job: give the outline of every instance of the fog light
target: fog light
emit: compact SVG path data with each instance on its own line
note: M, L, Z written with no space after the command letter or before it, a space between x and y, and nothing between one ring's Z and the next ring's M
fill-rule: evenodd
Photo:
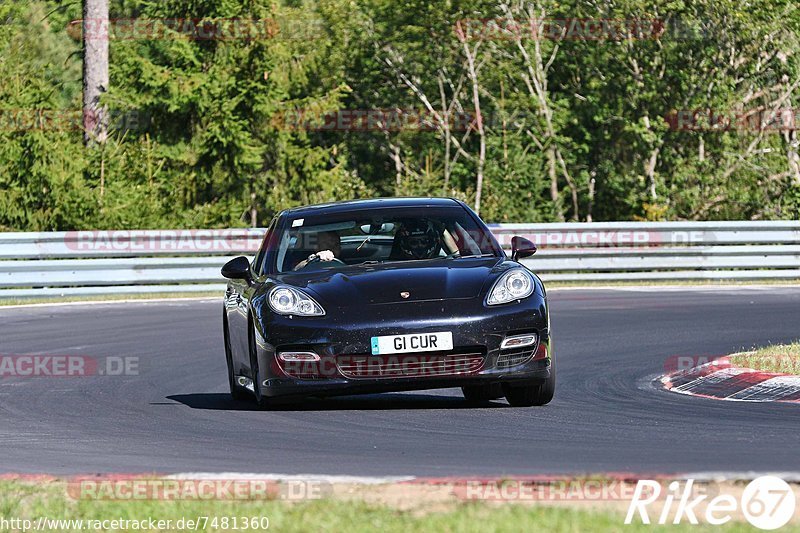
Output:
M519 335L506 337L502 342L500 348L503 349L510 349L531 346L537 343L538 336L534 333L529 334Z
M236 380L239 386L240 386L252 392L254 392L254 387L253 382L250 378L242 376L239 376Z
M320 356L315 353L311 352L282 352L277 356L281 361L288 362L313 362L320 361Z

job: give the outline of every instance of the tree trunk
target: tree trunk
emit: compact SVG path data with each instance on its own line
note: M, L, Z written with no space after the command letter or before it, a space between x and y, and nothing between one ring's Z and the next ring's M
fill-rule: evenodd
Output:
M596 181L595 179L596 173L594 170L590 172L588 187L588 205L587 209L586 222L589 223L593 222L592 214L595 192Z
M550 193L555 217L558 222L563 222L565 219L561 203L559 192L557 175L555 150L552 146L547 149L548 163L548 172L550 180Z
M255 190L255 177L251 177L250 208L250 224L252 228L258 228L258 212L256 203L257 197Z
M791 130L786 134L787 148L787 156L791 183L793 187L800 187L800 156L797 147L798 145L797 130Z
M698 158L700 162L704 162L705 160L705 150L704 139L702 135L701 134L699 138L698 153Z
M469 44L466 40L463 45L467 61L468 69L468 73L472 87L472 92L473 106L475 113L479 138L479 152L476 164L476 184L475 205L474 207L476 214L480 214L481 202L484 178L484 170L486 151L486 143L484 126L479 95L479 86L475 61L475 57L477 54L478 44L473 51L470 51Z
M399 190L401 186L402 181L402 177L403 171L401 158L400 149L398 145L390 145L392 152L392 158L394 162L395 167L396 189L396 193L399 194Z
M655 175L655 170L660 152L660 148L657 147L652 150L646 168L646 173L649 191L649 193L651 200L657 200L657 187Z
M107 110L100 105L100 95L107 90L109 85L109 41L110 37L108 0L84 0L83 13L83 41L84 49L83 72L83 114L84 140L87 145L95 143L104 143L107 137L108 121Z

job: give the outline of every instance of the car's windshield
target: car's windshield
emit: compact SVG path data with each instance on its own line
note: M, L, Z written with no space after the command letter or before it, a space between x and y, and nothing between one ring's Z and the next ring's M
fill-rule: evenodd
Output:
M352 212L290 218L278 240L275 269L279 273L339 268L355 265L402 261L423 261L497 255L501 253L490 235L462 207L442 208L401 208L362 210Z

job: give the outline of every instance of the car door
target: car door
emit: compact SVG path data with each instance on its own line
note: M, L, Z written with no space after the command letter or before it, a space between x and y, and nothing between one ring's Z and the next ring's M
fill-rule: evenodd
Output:
M247 302L246 297L248 282L244 280L229 280L225 296L225 307L227 319L232 362L235 375L244 375L243 368L249 368L249 364L242 364L248 359L247 340Z
M226 306L231 342L231 348L234 371L235 375L251 375L248 337L250 302L259 283L253 281L261 277L265 252L276 223L277 216L271 223L262 242L259 252L251 263L251 280L229 280L226 296Z

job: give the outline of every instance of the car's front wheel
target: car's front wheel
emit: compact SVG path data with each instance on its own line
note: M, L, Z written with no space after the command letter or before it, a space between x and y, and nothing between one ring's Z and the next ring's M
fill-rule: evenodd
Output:
M249 395L246 389L242 387L237 383L234 371L232 359L232 352L230 346L230 340L227 320L223 315L223 333L224 345L227 367L227 371L230 394L233 399L237 401L243 401L248 399Z
M504 390L505 396L510 406L519 407L540 406L549 403L553 398L555 390L556 378L555 365L551 362L550 376L546 379L542 381L533 382L522 385L512 384L504 384Z
M269 406L269 399L262 394L260 386L261 378L261 374L259 370L258 361L256 354L255 327L253 324L251 318L248 329L248 343L250 355L250 359L255 402L261 408L265 408Z

